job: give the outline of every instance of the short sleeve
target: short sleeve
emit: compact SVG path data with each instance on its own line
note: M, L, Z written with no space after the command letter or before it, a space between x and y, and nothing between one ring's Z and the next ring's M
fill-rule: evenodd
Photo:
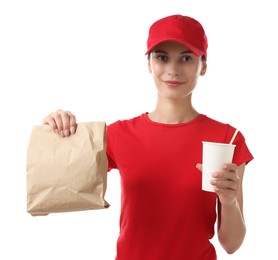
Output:
M239 131L234 141L235 146L236 145L233 159L233 163L237 164L238 166L244 163L248 164L254 158L249 149L247 145L244 137L242 133Z

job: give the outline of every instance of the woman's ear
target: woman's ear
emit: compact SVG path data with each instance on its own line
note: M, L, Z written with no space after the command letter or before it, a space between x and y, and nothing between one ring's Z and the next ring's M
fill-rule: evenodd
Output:
M204 76L206 72L207 68L207 64L206 60L202 60L202 67L200 73L201 76Z

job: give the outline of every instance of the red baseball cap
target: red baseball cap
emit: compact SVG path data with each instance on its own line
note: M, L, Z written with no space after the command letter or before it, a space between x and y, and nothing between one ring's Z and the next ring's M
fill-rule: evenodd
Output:
M208 43L206 35L204 30L201 24L196 20L190 17L177 14L165 17L157 21L152 24L149 30L149 34L147 42L147 49L146 55L150 53L154 47L161 43L165 41L174 41L180 43L191 51L197 56L199 57L204 55L207 59L207 51Z

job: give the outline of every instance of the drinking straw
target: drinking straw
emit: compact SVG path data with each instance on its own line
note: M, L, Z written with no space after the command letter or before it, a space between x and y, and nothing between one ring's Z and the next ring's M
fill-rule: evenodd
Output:
M238 129L236 129L236 130L232 138L233 139L231 139L229 144L232 144L238 132Z

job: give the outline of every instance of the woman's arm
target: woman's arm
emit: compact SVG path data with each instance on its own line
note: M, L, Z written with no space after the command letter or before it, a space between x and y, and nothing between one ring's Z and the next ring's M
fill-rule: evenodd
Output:
M244 239L246 231L245 221L243 215L243 198L242 183L245 167L245 163L238 167L234 165L228 164L225 169L221 172L215 174L219 179L211 182L216 186L216 191L218 195L218 238L220 243L227 253L231 254L235 252L241 245ZM226 180L220 180L225 176Z

